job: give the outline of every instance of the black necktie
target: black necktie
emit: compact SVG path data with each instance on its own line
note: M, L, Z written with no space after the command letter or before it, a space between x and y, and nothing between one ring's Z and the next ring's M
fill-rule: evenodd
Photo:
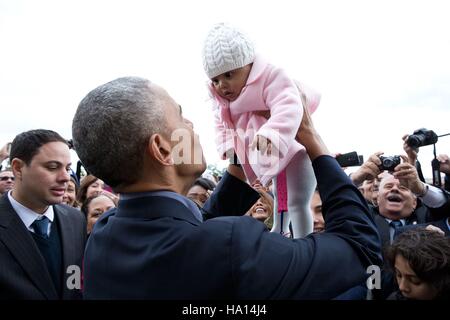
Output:
M32 224L33 228L36 234L44 238L48 238L48 233L47 233L49 221L47 217L43 216L43 218L39 220L37 218Z
M401 227L403 226L402 222L397 220L398 221L391 221L390 224L393 229L396 230Z
M400 228L404 226L403 225L401 221L397 220L398 221L392 221L389 223L392 228L393 228L393 232L391 234L390 243L392 243L396 235L396 230Z

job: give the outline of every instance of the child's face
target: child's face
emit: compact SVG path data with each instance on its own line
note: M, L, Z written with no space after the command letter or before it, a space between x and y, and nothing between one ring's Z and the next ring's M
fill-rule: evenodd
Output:
M238 98L242 89L246 84L249 74L251 70L251 63L241 68L236 69L219 75L211 79L214 88L218 95L223 98L229 101L233 101Z
M410 299L423 300L429 300L434 298L437 294L437 290L428 283L423 281L419 278L417 276L410 266L408 261L401 255L397 254L395 258L395 273L398 285L401 292L403 296Z

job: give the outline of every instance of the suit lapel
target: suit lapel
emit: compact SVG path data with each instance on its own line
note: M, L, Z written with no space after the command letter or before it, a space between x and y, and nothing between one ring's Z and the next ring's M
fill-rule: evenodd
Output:
M377 214L374 217L375 222L377 226L382 243L383 247L390 244L390 228L388 223L383 216Z
M66 290L66 269L68 265L72 264L76 261L74 245L73 242L75 238L75 232L72 222L71 224L68 216L68 212L62 206L54 205L54 211L57 216L58 222L59 232L61 240L62 260L63 268L62 273L63 271L62 277L64 282L63 285L64 290L63 291L65 296Z
M43 294L48 299L58 299L58 296L45 262L34 240L20 218L14 210L9 201L6 195L0 199L0 229L0 239L5 245L30 278L35 285Z

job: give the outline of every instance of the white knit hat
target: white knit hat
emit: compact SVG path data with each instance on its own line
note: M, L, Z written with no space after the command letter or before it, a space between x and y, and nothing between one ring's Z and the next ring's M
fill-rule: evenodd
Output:
M253 62L255 57L255 53L252 42L242 33L230 26L223 23L221 23L214 26L206 37L203 50L203 63L206 74L211 79L221 74L235 69L240 68Z

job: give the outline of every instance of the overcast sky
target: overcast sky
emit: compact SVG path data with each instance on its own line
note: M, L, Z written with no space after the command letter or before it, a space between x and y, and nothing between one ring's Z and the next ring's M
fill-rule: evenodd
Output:
M200 136L208 164L218 160L213 139L214 131L201 56L202 43L211 25L226 21L245 31L255 44L256 50L272 63L284 68L290 75L314 88L322 94L322 101L312 119L332 152L356 151L366 157L379 150L391 155L402 153L402 135L423 127L433 129L439 134L450 133L450 25L448 1L301 1L297 0L249 1L240 0L216 1L205 0L197 1L110 1L42 1L0 0L0 101L1 115L0 145L12 140L17 133L36 128L53 129L70 139L72 119L80 100L94 87L119 77L133 75L147 78L165 88L183 108L185 114L193 123ZM426 176L431 176L432 147L423 147L419 155ZM450 137L442 137L437 145L437 152L450 154Z

